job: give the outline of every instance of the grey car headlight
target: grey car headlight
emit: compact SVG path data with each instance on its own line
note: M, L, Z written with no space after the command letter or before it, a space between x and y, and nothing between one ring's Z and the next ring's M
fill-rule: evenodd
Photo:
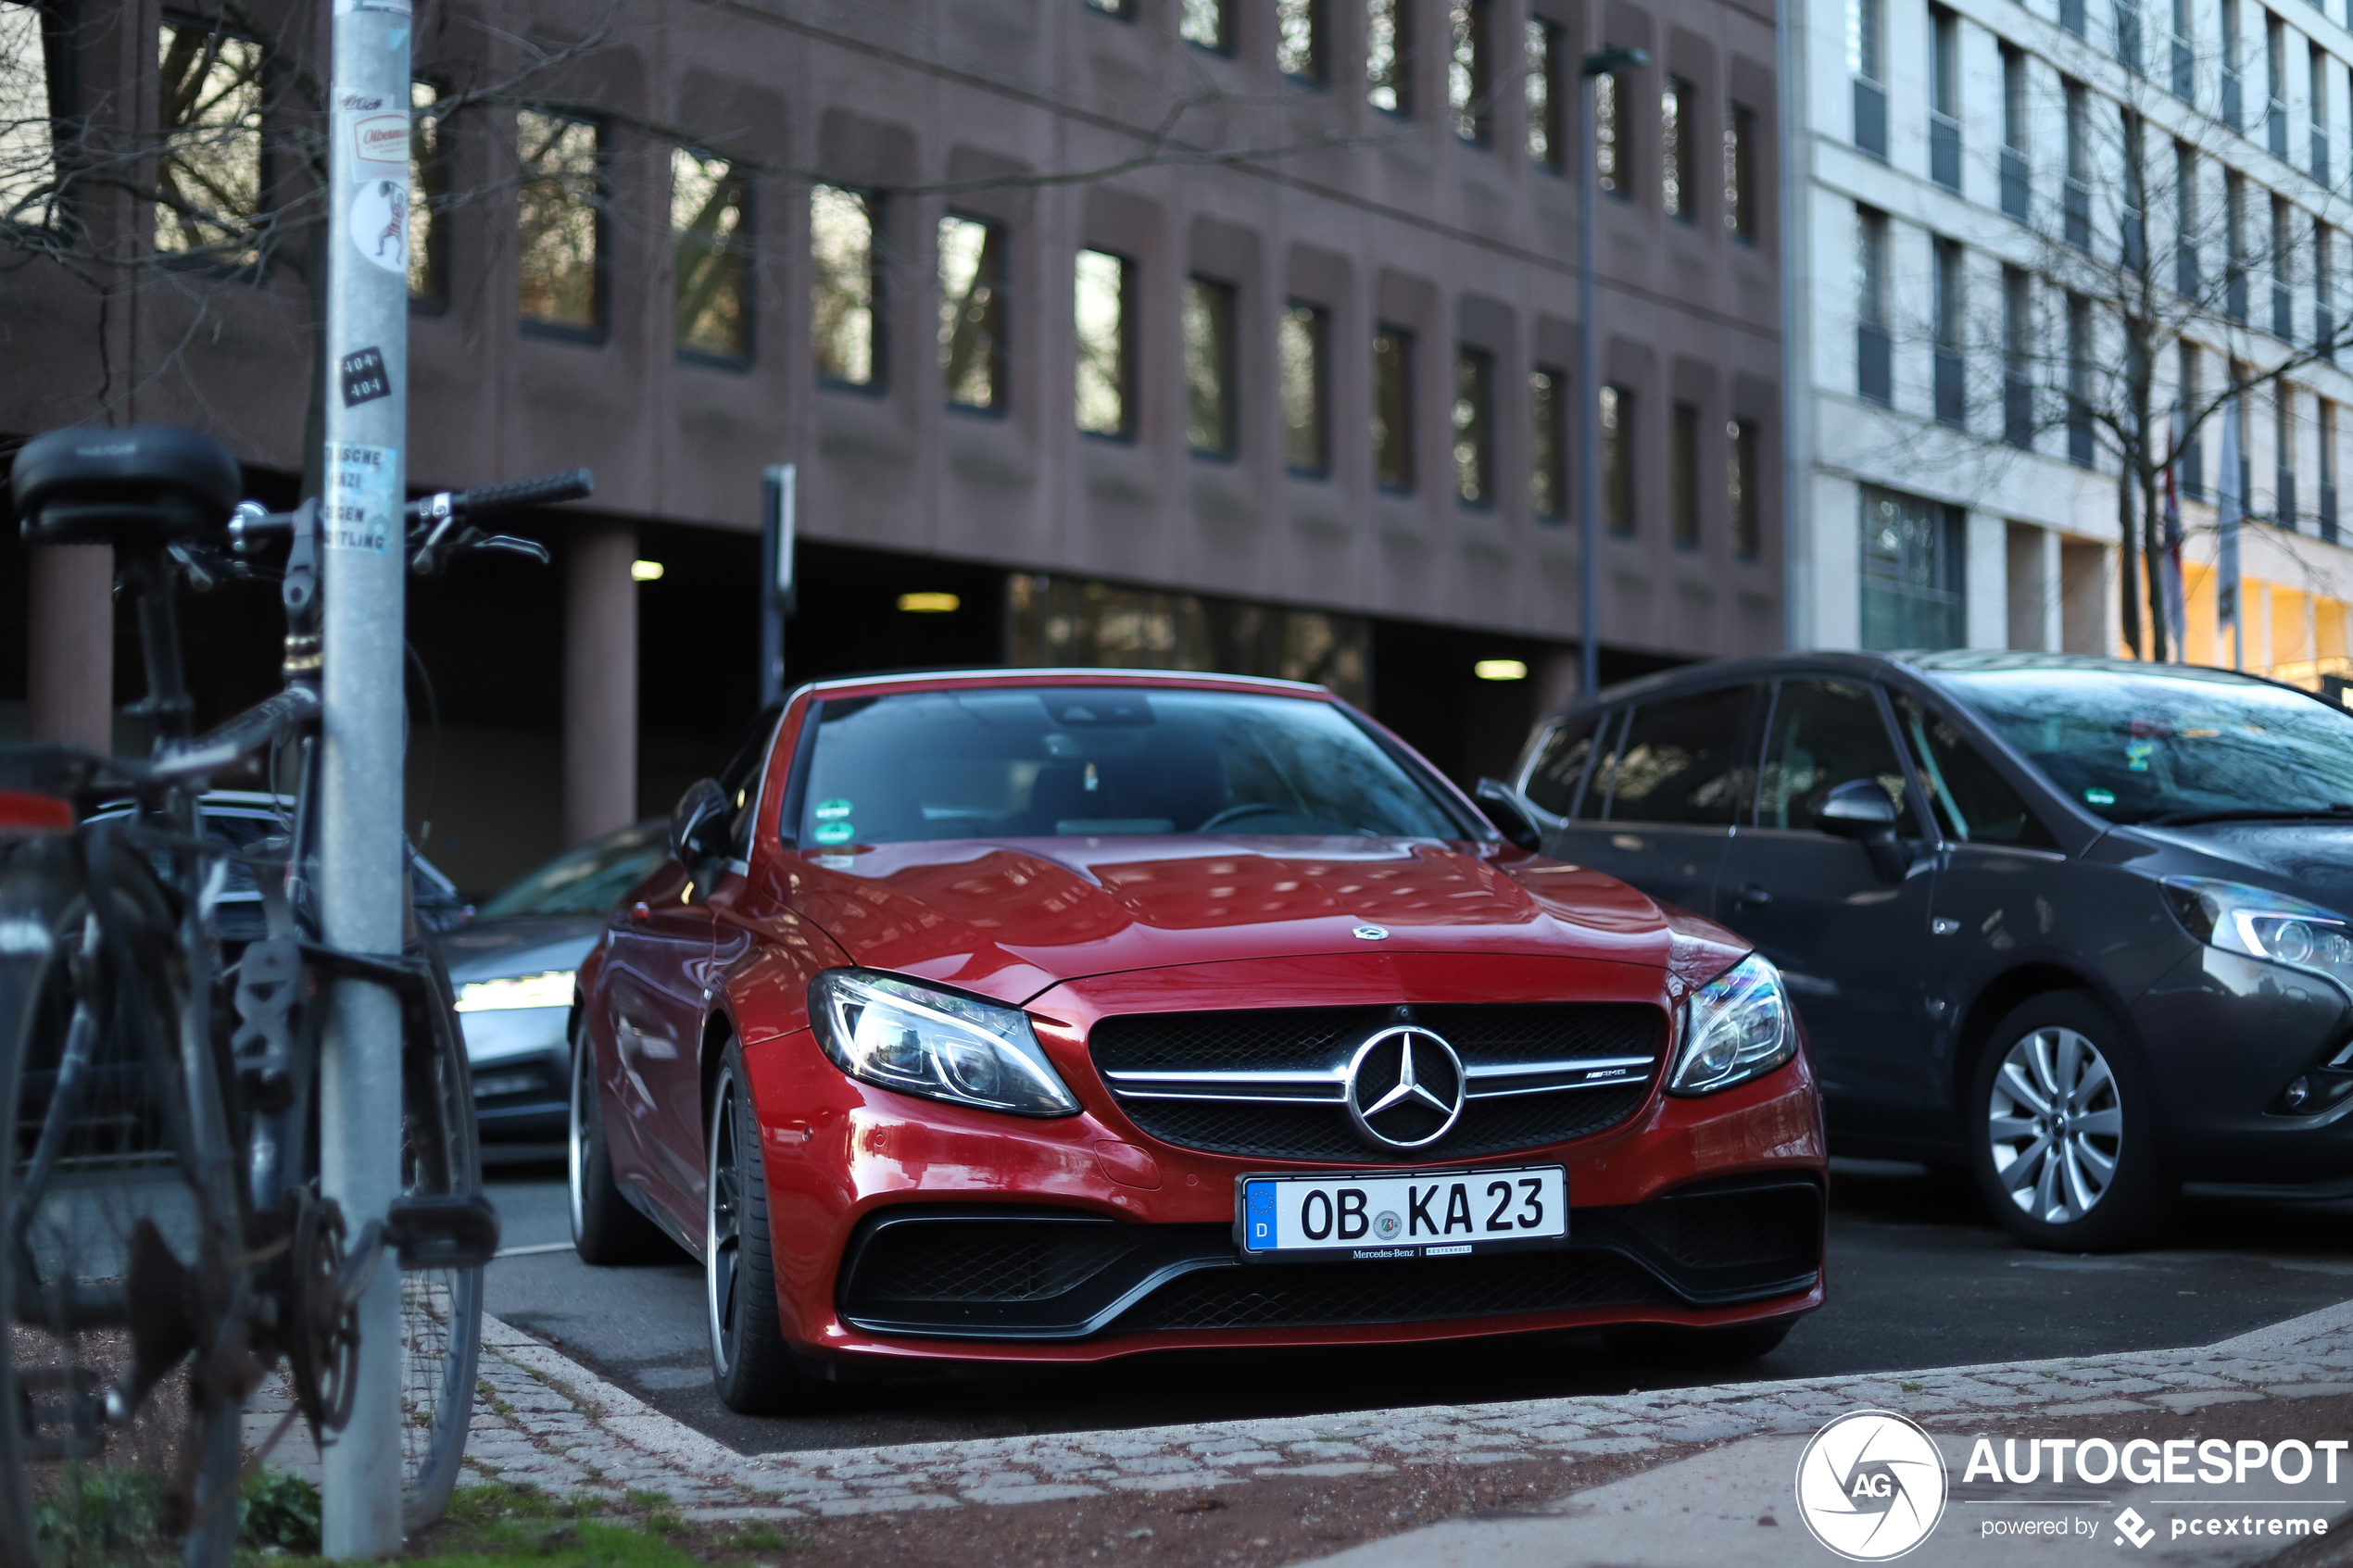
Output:
M1791 1009L1777 969L1761 955L1753 953L1713 980L1692 991L1686 1002L1682 1043L1667 1085L1668 1092L1688 1097L1713 1093L1761 1076L1789 1060L1796 1049L1796 1035Z
M2217 879L2178 876L2162 881L2168 906L2189 935L2216 947L2324 975L2353 990L2353 933L2345 917L2320 906L2259 887Z
M568 1008L574 997L575 973L573 970L551 970L530 974L468 982L458 986L454 1009L459 1013L547 1008Z
M900 1093L1035 1118L1074 1115L1082 1108L1048 1060L1025 1012L892 975L855 969L821 972L812 983L811 1015L819 1045L837 1066L851 1076Z

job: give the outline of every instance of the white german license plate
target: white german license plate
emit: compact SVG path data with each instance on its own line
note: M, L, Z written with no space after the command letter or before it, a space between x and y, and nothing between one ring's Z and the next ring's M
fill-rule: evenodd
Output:
M1568 1220L1565 1167L1549 1166L1410 1173L1372 1173L1305 1176L1244 1176L1238 1181L1238 1230L1244 1259L1384 1261L1468 1256L1560 1245L1567 1239Z

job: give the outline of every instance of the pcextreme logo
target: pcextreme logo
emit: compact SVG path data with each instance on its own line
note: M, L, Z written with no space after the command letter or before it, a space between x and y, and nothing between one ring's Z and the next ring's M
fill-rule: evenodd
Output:
M1795 1480L1796 1504L1808 1531L1829 1550L1853 1562L1878 1562L1902 1557L1932 1533L1945 1509L1949 1479L1942 1454L1930 1436L1914 1422L1893 1412L1865 1409L1838 1418L1818 1430L1801 1456Z

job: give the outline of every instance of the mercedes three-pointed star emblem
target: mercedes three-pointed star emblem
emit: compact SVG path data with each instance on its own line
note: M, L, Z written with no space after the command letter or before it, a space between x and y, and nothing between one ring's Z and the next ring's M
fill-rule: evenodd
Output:
M1435 1142L1450 1131L1463 1111L1466 1076L1458 1056L1445 1039L1418 1025L1398 1024L1378 1031L1360 1045L1350 1060L1345 1082L1346 1101L1353 1123L1371 1141L1393 1148L1417 1148Z

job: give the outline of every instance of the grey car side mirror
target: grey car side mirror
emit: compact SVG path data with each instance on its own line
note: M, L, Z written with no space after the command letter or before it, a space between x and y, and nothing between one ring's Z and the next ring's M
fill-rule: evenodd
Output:
M1843 783L1831 789L1813 810L1814 826L1826 834L1866 843L1889 840L1894 837L1897 817L1895 807L1880 784L1865 778Z
M1478 781L1473 797L1483 814L1506 840L1521 849L1533 852L1541 848L1541 835L1518 792L1504 783L1491 777L1483 777Z

